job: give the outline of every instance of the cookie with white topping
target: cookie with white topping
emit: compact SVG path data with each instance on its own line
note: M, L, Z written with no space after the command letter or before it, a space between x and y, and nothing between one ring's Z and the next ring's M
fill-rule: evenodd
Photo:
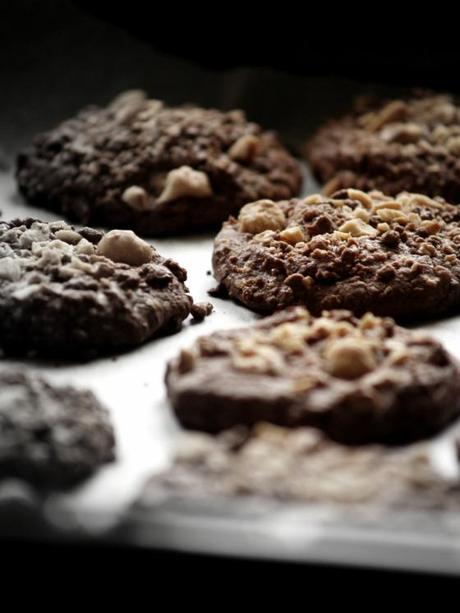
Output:
M6 354L25 355L51 355L70 359L117 352L139 345L158 334L177 331L191 310L193 302L185 285L186 271L172 260L164 258L153 247L129 230L114 230L106 233L90 228L75 229L64 222L43 222L31 219L0 222L0 347Z
M0 479L15 478L25 480L42 489L67 488L88 477L100 467L115 459L115 437L109 414L92 392L68 386L56 386L33 374L3 368L0 374Z

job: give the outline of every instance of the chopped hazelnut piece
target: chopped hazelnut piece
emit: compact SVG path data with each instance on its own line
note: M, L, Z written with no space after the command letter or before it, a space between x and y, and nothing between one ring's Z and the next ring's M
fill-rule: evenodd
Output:
M390 228L389 224L385 222L381 223L380 222L377 226L377 230L381 233L387 232Z
M183 166L169 172L166 178L166 182L164 188L156 202L160 204L185 197L202 198L211 196L213 192L207 175L203 172L195 170L188 166Z
M139 186L133 185L124 190L122 196L122 200L130 207L134 209L141 210L145 210L149 208L149 200L147 192L143 188Z
M240 223L241 231L254 234L258 234L266 230L281 230L285 228L286 220L284 213L278 204L270 200L261 200L245 205L240 211L238 219Z
M70 229L62 229L55 233L56 238L64 242L71 244L77 244L82 238L80 234Z
M232 364L234 368L252 373L267 374L275 375L280 373L284 366L284 361L282 356L274 347L255 343L247 343L243 346L238 347L232 357Z
M387 209L402 210L403 203L393 200L386 200L388 201L384 201L376 203L373 206L374 211L377 211L381 209Z
M280 232L279 237L282 240L292 245L294 245L306 239L300 226L291 226Z
M365 209L361 207L357 207L353 212L354 217L362 219L366 224L369 220L371 215L370 212Z
M421 222L421 218L420 217L417 213L412 212L408 214L408 219L410 223L414 223L413 224L418 226Z
M401 211L396 209L390 208L381 208L377 210L377 214L380 219L385 222L406 223L409 221L407 216Z
M95 245L90 242L86 239L82 238L78 243L75 249L75 253L82 254L91 255L95 253L96 249Z
M328 345L325 352L326 368L329 373L337 377L347 379L354 379L359 377L372 370L376 367L376 359L372 349L372 345L365 339L354 337L342 338L344 339L335 340Z
M334 237L340 240L348 240L351 236L350 232L344 232L335 230L332 234Z
M403 144L415 143L422 137L423 131L421 127L414 123L396 123L396 124L385 126L380 133L380 137L387 142L397 142Z
M274 239L275 233L273 230L267 230L254 235L253 239L260 242L264 243L266 242L270 242Z
M258 137L251 134L247 134L240 137L230 148L228 152L229 157L234 160L239 161L247 161L251 159L256 155L260 142Z
M320 194L312 194L304 199L304 203L308 205L313 204L318 204L325 201L325 197Z
M349 188L347 191L349 198L356 201L359 201L364 207L368 209L372 208L373 203L369 195L364 192L360 190Z
M323 187L323 192L326 196L330 196L334 194L334 193L342 188L344 183L342 176L335 176L328 181L327 181Z
M363 127L370 132L377 132L387 124L393 122L398 121L405 118L407 114L407 105L402 101L396 100L391 102L378 112L370 112L360 118L360 122Z
M441 229L441 224L436 220L425 220L420 223L420 228L426 231L430 235L438 233Z
M106 257L115 262L121 262L135 266L139 266L152 260L153 250L151 246L140 238L133 232L129 230L112 230L105 235L98 244L96 253Z
M274 328L270 334L270 341L277 347L288 352L301 353L304 351L306 345L305 338L305 333L306 327L295 323L284 323Z
M355 218L347 221L340 226L339 231L343 233L348 233L355 237L366 236L376 236L378 232L375 228L366 223L359 218Z

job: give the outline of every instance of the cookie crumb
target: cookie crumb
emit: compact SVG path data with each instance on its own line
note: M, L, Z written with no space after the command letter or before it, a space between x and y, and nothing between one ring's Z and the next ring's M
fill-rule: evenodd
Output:
M194 303L191 308L191 315L195 321L202 321L213 312L213 305L208 302L201 302L199 303Z
M209 296L217 298L227 298L228 296L228 291L226 287L223 284L219 283L218 285L213 288L209 289L207 293L208 293Z

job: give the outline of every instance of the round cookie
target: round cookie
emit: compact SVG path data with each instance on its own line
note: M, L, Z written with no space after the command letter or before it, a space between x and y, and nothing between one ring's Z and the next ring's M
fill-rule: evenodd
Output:
M77 390L69 386L59 387L49 384L41 378L21 372L2 370L0 376L0 478L20 478L42 487L51 488L68 487L87 477L103 464L114 460L115 438L109 415L91 392Z
M339 189L353 187L364 190L377 189L394 196L402 191L418 192L431 196L441 196L450 202L460 203L460 108L449 95L430 95L402 100L387 101L364 109L357 107L354 112L340 119L330 121L319 129L307 145L306 154L315 174L322 183L326 183L324 191L329 194Z
M324 309L346 308L358 315L368 311L402 320L436 317L459 308L460 302L460 261L458 257L460 241L460 208L438 199L432 200L422 195L403 193L394 198L376 192L366 193L353 189L338 191L330 197L314 195L302 200L297 199L277 203L261 201L246 205L240 212L238 219L231 218L216 237L213 258L214 273L223 291L252 309L265 314L295 304L305 305L316 315Z
M207 498L226 497L240 498L249 496L311 503L370 504L386 507L421 509L442 509L459 512L460 504L459 480L445 480L433 465L429 445L425 443L394 448L372 445L353 447L337 444L315 428L284 428L265 423L260 423L251 428L239 426L216 435L194 432L184 433L178 445L172 465L149 480L141 496L140 505L149 507L175 497L203 500ZM455 442L452 449L455 455Z
M168 365L166 380L169 397L176 416L185 428L216 432L241 424L249 425L264 421L287 427L313 426L323 430L333 439L347 443L364 443L371 442L400 443L418 439L438 431L460 413L460 368L456 360L446 352L440 343L425 334L400 328L389 318L382 319L368 313L358 320L348 310L324 312L321 317L314 318L303 307L294 307L262 320L251 327L215 333L198 339L192 347L184 350Z
M271 132L264 131L256 124L247 122L241 111L224 112L190 106L168 107L157 100L147 99L143 92L131 91L120 95L105 108L89 107L48 133L38 136L31 147L18 156L17 177L19 188L29 203L51 209L81 223L130 228L142 235L156 235L201 230L217 226L231 214L236 213L245 202L259 198L283 199L295 196L299 191L301 180L298 164Z
M90 228L75 229L61 221L47 223L31 219L0 222L0 347L5 353L23 355L31 353L69 358L86 357L122 350L139 345L157 333L177 331L190 312L192 300L184 284L186 273L176 262L161 257L157 251L130 231L112 231L106 234Z

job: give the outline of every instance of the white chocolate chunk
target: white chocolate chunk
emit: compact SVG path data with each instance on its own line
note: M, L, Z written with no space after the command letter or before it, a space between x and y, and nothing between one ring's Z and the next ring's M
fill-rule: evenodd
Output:
M238 219L240 223L241 231L253 234L258 234L267 230L281 230L285 228L286 220L284 213L277 203L267 199L249 203L241 208Z
M239 161L246 161L251 159L257 152L258 147L259 143L259 138L251 134L247 134L240 137L230 148L228 152L229 157L234 160Z
M115 262L121 262L135 266L139 266L151 260L153 253L152 247L147 243L138 237L135 233L130 230L112 230L105 235L98 244L96 253L106 257Z
M147 193L141 186L133 185L124 190L122 197L122 201L132 208L138 210L145 210L150 208L149 204L149 198Z
M166 178L166 182L164 188L156 202L160 204L178 199L184 197L203 198L211 196L213 192L207 175L203 172L195 170L188 166L183 166L169 172Z
M70 229L64 229L58 230L55 234L56 238L64 242L71 244L75 244L79 242L82 238L80 234Z
M19 262L17 259L10 257L5 257L0 259L0 279L3 279L15 282L19 280L21 276L21 267Z

